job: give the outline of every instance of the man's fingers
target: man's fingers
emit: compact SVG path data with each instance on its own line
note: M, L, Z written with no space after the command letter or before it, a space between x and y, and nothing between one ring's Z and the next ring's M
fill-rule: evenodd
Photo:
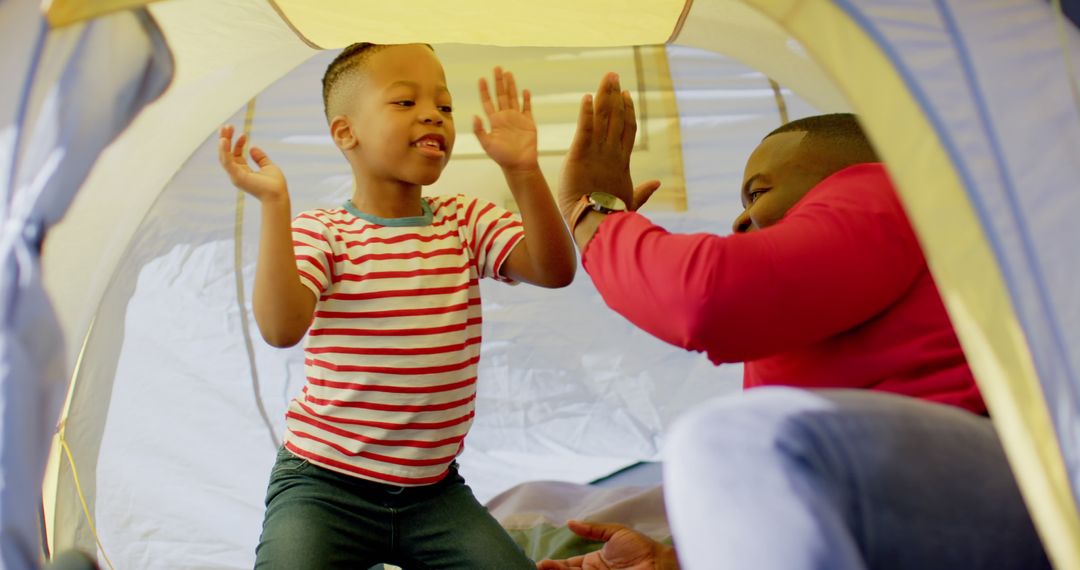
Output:
M628 528L622 525L603 523L594 523L572 520L567 523L569 529L576 534L584 538L607 542L616 532Z
M618 78L616 75L613 81L608 84L608 88L605 92L605 104L610 106L608 125L608 129L604 139L621 147L626 118L624 98L619 83Z
M569 151L573 155L579 155L584 152L592 143L593 135L593 101L591 95L587 94L583 96L580 108L578 122L574 137Z
M481 102L485 113L489 117L495 113L495 111L486 79L481 77L479 80L479 90Z
M580 555L571 558L558 560L545 559L537 564L537 570L576 570L584 568L584 563L585 555Z
M624 110L624 123L622 135L622 145L625 153L628 157L633 149L637 128L635 110L632 98L629 91L623 91L622 95Z
M617 74L608 72L602 79L595 98L595 112L593 118L593 131L594 135L598 141L602 142L607 139L612 116L613 108L611 104L610 95L613 82L616 86L618 82Z
M630 208L635 211L647 202L653 193L657 191L661 185L661 181L657 179L653 179L644 182L635 187L633 193L633 203Z

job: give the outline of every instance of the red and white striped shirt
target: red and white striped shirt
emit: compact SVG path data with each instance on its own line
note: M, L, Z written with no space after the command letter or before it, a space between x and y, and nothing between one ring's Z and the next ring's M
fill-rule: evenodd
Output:
M444 477L452 460L460 453L472 422L481 336L480 276L510 281L499 275L500 267L524 233L519 217L488 202L461 196L422 198L423 216L383 219L361 213L349 202L339 209L305 211L293 220L293 242L301 281L319 297L305 347L306 387L288 406L285 445L292 453L328 469L388 484L407 486L431 484Z

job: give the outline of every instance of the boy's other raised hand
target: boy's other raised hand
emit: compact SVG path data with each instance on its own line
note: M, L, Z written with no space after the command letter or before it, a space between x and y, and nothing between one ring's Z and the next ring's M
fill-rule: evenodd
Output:
M490 132L485 131L482 119L478 116L474 117L474 131L484 151L505 170L522 170L538 168L537 139L537 130L531 111L531 93L527 90L522 91L522 100L519 106L517 87L512 73L503 71L501 67L495 67L494 72L495 97L493 101L487 82L483 77L479 81L479 89L482 106L490 124Z
M241 134L233 144L233 126L227 125L220 128L218 149L219 161L231 180L236 187L253 196L261 202L287 200L288 194L286 181L282 172L260 148L252 147L249 152L251 159L258 167L257 171L252 169L244 156L245 135Z

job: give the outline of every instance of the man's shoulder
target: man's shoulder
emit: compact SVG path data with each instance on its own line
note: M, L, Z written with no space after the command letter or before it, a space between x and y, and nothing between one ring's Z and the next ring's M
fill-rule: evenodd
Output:
M799 207L808 207L816 205L825 205L860 210L871 210L892 209L900 207L895 187L883 163L860 163L842 169L832 174L817 184L793 210Z

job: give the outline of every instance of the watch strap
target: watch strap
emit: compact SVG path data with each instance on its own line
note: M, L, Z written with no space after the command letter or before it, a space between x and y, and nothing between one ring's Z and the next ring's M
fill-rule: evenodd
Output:
M589 199L589 195L582 195L574 207L567 219L568 228L572 234L576 227L580 222L588 211L592 209L592 204Z

